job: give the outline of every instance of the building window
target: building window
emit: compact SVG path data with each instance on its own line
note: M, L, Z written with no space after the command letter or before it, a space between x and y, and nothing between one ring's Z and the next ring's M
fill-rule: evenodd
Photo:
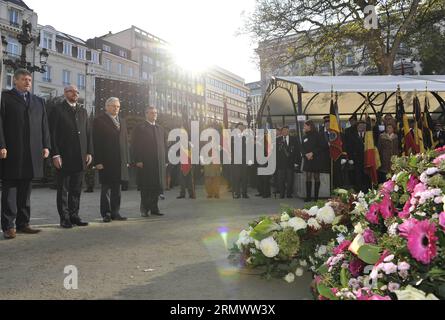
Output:
M123 74L123 65L120 63L118 63L117 66L117 71L119 74Z
M99 64L99 53L94 51L92 51L91 57L91 61L96 64Z
M82 60L86 60L86 51L88 51L84 48L78 48L78 59Z
M70 56L72 56L72 45L71 43L63 42L63 54Z
M9 12L9 16L10 24L14 26L19 27L20 25L20 18L19 20L20 15L19 11L15 9L10 9Z
M20 49L20 47L16 39L12 38L13 37L8 37L8 41L7 50L8 54L18 56L21 54Z
M146 72L142 72L142 77L144 80L148 80L148 73Z
M10 90L11 89L13 88L13 75L14 77L13 73L9 72L6 75L6 89Z
M107 52L111 52L111 47L107 45L103 44L103 50Z
M77 85L79 90L84 90L85 88L85 81L86 83L85 75L83 74L78 74Z
M143 61L144 63L148 63L149 61L149 57L147 55L143 55Z
M129 77L134 77L134 72L133 67L129 67L128 72Z
M346 65L353 65L354 63L354 56L352 55L348 55L346 58Z
M111 60L108 59L104 59L104 66L107 71L111 72L112 64Z
M47 66L46 68L46 72L44 73L43 73L42 77L42 81L45 82L51 82L52 80L52 68L51 66Z
M120 56L124 58L127 58L127 52L123 50L120 50L119 53Z
M43 34L41 46L43 48L45 48L49 50L53 50L54 40L53 42L54 35L51 33L44 31L43 30Z
M71 83L71 72L68 70L63 70L63 85L66 86L70 85Z

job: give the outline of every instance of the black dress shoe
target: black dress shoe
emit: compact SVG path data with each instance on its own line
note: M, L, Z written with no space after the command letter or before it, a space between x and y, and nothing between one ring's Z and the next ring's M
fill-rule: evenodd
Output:
M262 197L262 194L256 194L255 197Z
M242 196L244 200L245 199L250 199L250 198L247 194Z
M127 221L128 219L127 217L123 217L119 215L116 216L111 218L113 221Z
M110 223L112 221L111 216L112 215L108 214L103 218L103 222L106 223Z
M177 199L185 199L185 196L178 196Z
M152 214L152 215L159 216L163 216L165 215L160 212L155 212L153 213Z
M234 199L239 199L242 197L239 195L234 195Z
M69 229L73 228L73 226L70 220L63 220L60 224L60 226L64 229Z
M71 217L71 221L72 225L78 226L81 227L85 227L89 225L89 223L85 222L84 222L79 218L81 217Z

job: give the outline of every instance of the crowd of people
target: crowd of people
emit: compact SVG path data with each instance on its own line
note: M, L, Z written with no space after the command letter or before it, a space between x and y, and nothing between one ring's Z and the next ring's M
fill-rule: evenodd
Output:
M273 175L257 175L257 169L263 166L246 158L248 141L244 133L247 128L243 123L236 124L241 140L242 153L238 162L234 161L236 156L233 151L231 165L209 164L201 166L191 165L191 147L185 154L188 159L175 166L168 163L167 158L166 131L157 122L158 113L155 107L148 106L145 110L145 120L133 128L130 140L125 118L120 116L120 98L110 97L105 104L105 110L91 122L86 111L79 103L79 92L76 86L65 87L63 102L47 114L44 100L31 93L32 75L27 70L19 69L14 73L14 89L2 92L0 114L0 174L2 181L1 212L1 225L5 239L15 239L17 233L36 234L41 231L30 227L32 180L43 177L45 159L49 159L56 170L57 197L56 201L61 227L67 229L77 226L84 227L89 225L79 215L81 193L85 170L94 166L98 173L101 186L100 213L104 223L127 220L120 212L122 183L129 180L129 171L132 167L137 173L137 183L140 194L140 213L143 218L152 215L162 216L158 203L164 196L164 190L170 190L176 180L180 187L178 199L196 199L196 180L202 174L208 199L220 199L222 186L225 181L234 199L249 199L248 186L257 188L256 197L285 199L294 197L295 174L299 172L306 182L306 202L318 201L322 184L321 174L331 174L332 185L328 187L353 189L366 192L375 181L365 171L365 145L370 132L379 155L378 182L383 182L391 169L391 158L404 152L403 143L411 136L414 141L417 124L411 119L409 132L400 133L400 124L391 115L379 116L372 124L358 119L356 115L350 117L346 129L339 132L342 149L341 156L333 160L331 151L332 143L331 116L325 116L322 123L317 129L317 123L311 120L305 121L301 135L286 126L277 129L276 150L276 169ZM445 146L445 132L441 124L437 123L434 128L432 145L424 148ZM252 142L262 146L266 156L270 156L271 137L267 131L261 141ZM232 137L232 151L235 145Z

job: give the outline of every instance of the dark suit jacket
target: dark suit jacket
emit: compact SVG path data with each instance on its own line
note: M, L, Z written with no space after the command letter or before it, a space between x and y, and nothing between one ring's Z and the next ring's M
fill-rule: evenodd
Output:
M301 165L301 155L300 148L297 137L289 137L289 144L288 146L284 137L279 137L277 140L277 170L290 169L294 169L295 164Z
M105 168L99 171L99 177L101 184L111 184L129 180L128 169L129 161L127 128L125 119L120 117L120 131L116 126L108 115L104 113L96 118L93 123L94 158L95 165L102 164Z
M65 100L64 102L54 108L50 115L50 122L52 150L51 157L60 155L62 159L62 172L67 174L80 172L86 169L86 154L93 154L92 140L90 126L87 111L78 105L75 109L69 105Z
M44 100L30 93L28 103L14 90L11 90L2 92L0 114L0 148L5 148L8 152L7 159L1 161L2 170L2 179L7 180L38 178L43 177L43 148L51 149L49 128L48 123Z

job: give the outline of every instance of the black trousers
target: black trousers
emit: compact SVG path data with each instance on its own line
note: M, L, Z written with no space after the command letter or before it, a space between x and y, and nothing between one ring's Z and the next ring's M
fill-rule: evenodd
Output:
M2 184L1 217L1 221L2 229L4 232L10 229L22 229L30 224L30 216L31 212L30 207L30 199L32 187L31 184L31 179L27 180L4 180Z
M293 197L294 174L294 169L288 168L284 169L278 169L278 189L280 193L280 196L283 197L287 196L289 197Z
M180 192L180 196L185 196L186 194L186 190L187 190L190 197L194 196L195 194L193 183L193 175L192 170L188 175L184 176L184 175L181 171L179 174L179 180L181 189Z
M151 188L143 187L141 187L141 199L140 212L146 214L150 212L153 214L161 212L160 211L158 205L159 197L161 193L160 190Z
M59 215L61 219L66 219L70 217L75 217L79 216L80 200L82 189L83 172L68 174L59 171L57 174L57 207Z
M259 176L258 174L257 178L257 182L259 194L264 197L270 197L271 195L271 176L265 175L267 176Z
M232 165L231 169L232 179L232 190L235 195L241 195L242 191L242 195L247 195L248 185L248 166L246 165Z
M103 218L109 215L113 218L120 215L121 197L121 182L110 184L102 184L101 189L100 212Z

